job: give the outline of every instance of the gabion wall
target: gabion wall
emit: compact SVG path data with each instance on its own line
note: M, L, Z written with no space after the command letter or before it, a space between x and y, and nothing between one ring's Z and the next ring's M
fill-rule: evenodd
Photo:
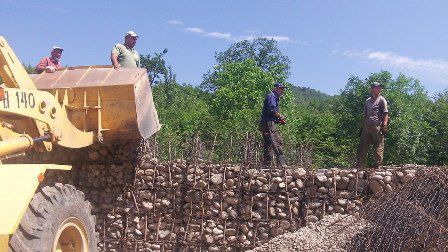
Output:
M385 167L377 171L336 168L309 170L300 167L262 170L257 165L224 163L220 164L210 164L197 159L191 162L176 160L169 162L160 162L142 149L137 142L130 141L109 146L97 145L87 149L75 150L61 149L51 153L30 153L31 161L72 164L73 168L71 172L57 171L49 171L46 175L47 184L55 181L72 184L85 193L87 199L91 201L97 221L96 227L100 238L99 251L233 251L246 250L260 245L281 234L294 231L310 223L316 222L326 214L339 213L344 214L357 212L363 203L373 194L392 190L401 184L413 179L416 171L425 167L413 165L397 167Z

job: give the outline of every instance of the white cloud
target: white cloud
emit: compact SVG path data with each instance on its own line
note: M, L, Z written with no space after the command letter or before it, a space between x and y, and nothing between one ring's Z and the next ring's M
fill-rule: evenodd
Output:
M257 34L261 32L258 30L246 30L245 33L250 34Z
M197 27L188 27L190 28L186 28L185 31L192 33L201 34L207 33L202 29Z
M278 42L292 42L292 41L289 37L285 36L264 36L264 38L271 39L272 39Z
M298 41L294 40L287 36L274 36L270 35L272 36L263 36L263 37L268 39L272 39L278 42L299 43L298 44L305 46L310 46L311 44L305 41Z
M364 51L348 50L343 52L343 55L351 57L357 57L366 59L366 60L374 62L382 66L391 67L402 70L432 72L437 72L441 73L448 74L448 62L446 61L435 59L413 59L409 57L396 54L391 52L377 51L366 50Z
M369 62L376 64L381 67L390 68L400 71L412 73L417 74L421 74L436 80L447 85L448 81L448 62L440 59L414 59L410 57L401 55L391 52L367 50L362 51L354 50L347 50L342 52L341 53L345 56L351 58L358 58L363 59ZM340 53L340 51L338 50L333 50L334 53Z
M234 35L230 33L226 32L218 32L220 31L209 32L199 27L187 27L182 30L189 33L197 34L203 37L207 37L211 38L222 39L230 41L237 42L244 40L253 40L259 37L265 38L272 39L278 42L299 43L303 45L310 45L306 42L302 41L295 41L287 36L275 35L263 36L259 36L254 34L244 35ZM171 20L167 23L174 25L185 25L181 21L175 20Z
M195 27L184 28L185 31L190 33L199 34L205 37L209 37L213 38L231 40L235 40L235 38L230 33L214 32L207 32L201 28Z
M183 26L183 22L182 22L178 20L170 20L169 19L168 24L178 26Z
M251 34L252 35L247 35L235 37L234 38L233 40L237 42L239 41L248 40L253 40L257 38L258 36Z
M231 34L229 33L212 32L208 33L206 33L206 36L209 37L221 39L231 39L233 38Z
M333 49L331 53L333 54L337 54L341 51L338 49L334 49L334 51Z

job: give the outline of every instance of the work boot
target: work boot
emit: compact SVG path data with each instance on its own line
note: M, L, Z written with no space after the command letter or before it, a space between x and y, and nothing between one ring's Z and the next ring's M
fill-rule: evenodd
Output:
M283 168L287 168L289 167L286 163L286 161L284 155L279 155L277 158L277 163L279 167Z

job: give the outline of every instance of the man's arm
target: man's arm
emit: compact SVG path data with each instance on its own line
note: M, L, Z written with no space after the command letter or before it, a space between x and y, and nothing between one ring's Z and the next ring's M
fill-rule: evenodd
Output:
M141 65L140 56L139 56L137 62L136 63L137 67L141 67ZM136 54L140 55L138 53Z
M388 123L388 106L387 102L383 97L382 101L383 100L382 106L383 120L382 125L386 127L387 127Z
M389 120L388 113L388 107L387 102L384 98L383 100L383 106L382 110L383 114L383 119L381 129L383 133L383 135L387 134L388 130L388 118Z
M386 127L387 127L388 123L388 113L385 113L384 116L382 125Z
M40 73L44 72L47 66L47 63L46 58L42 58L40 62L39 62L35 68L36 72L40 74Z
M388 132L388 125L387 127L388 121L388 113L386 113L388 112L384 113L383 117L383 121L381 127L381 131L383 136L385 136Z
M52 66L48 64L48 62L50 59L44 57L35 68L35 69L37 73L41 73L45 71L45 72L50 73L54 73L58 67Z
M121 66L118 61L118 55L116 53L112 52L111 55L110 60L111 58L111 62L115 69L117 69L121 68Z
M279 118L283 118L283 117L279 112L275 110L275 97L270 95L267 98L267 103L269 109L269 113L275 117L281 119Z

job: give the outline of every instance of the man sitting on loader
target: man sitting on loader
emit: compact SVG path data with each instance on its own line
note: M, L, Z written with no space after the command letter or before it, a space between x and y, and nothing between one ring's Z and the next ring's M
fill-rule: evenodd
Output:
M35 68L35 69L37 73L48 72L52 73L56 71L58 69L62 68L60 61L60 60L62 56L63 48L62 48L58 46L53 46L50 57L46 57L42 58Z

